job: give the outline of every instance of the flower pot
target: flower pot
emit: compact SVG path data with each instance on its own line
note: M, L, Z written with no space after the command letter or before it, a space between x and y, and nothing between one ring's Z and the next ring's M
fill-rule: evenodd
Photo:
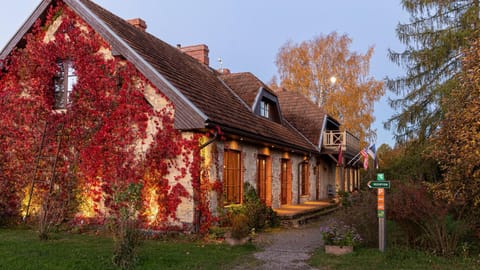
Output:
M325 245L325 254L342 255L354 252L353 251L353 246L343 246L329 245Z

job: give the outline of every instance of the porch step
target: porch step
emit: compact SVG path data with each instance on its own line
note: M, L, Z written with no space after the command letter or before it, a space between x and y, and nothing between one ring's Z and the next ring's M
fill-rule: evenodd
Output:
M306 224L317 220L321 217L328 214L332 213L340 208L340 204L326 201L309 201L299 205L292 205L284 206L275 210L280 221L280 226L287 228L296 228Z

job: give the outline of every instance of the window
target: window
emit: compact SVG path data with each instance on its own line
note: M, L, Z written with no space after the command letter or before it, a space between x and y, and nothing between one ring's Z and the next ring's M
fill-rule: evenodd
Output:
M54 79L54 99L55 97L54 105L54 109L66 109L71 103L71 95L73 88L77 81L77 77L71 61L67 60L61 60L57 62L58 67L58 71Z
M263 155L259 155L257 159L257 193L260 200L265 203L266 202L267 178L267 157Z
M231 204L237 204L241 203L241 152L237 151L229 150L225 150L224 155L224 180L223 184L224 188L224 199L226 205Z
M271 106L269 102L265 100L262 100L260 104L260 115L267 118L270 118L270 108Z
M252 108L256 115L266 118L277 123L281 123L281 114L277 96L272 92L268 90L261 88L256 99L255 103L253 108Z
M308 195L309 193L309 165L307 162L303 162L301 166L301 184L302 190L301 194L304 195Z

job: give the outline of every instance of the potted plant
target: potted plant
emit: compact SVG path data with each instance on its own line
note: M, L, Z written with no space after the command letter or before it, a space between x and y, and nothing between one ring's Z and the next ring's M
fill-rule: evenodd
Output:
M341 255L353 252L353 247L360 244L362 240L355 228L342 222L338 221L330 221L328 225L321 228L321 231L325 246L325 253L330 254Z

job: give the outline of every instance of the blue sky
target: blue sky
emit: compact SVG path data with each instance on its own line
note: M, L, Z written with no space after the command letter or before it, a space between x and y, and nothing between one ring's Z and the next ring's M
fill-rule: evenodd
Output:
M370 74L378 80L388 77L398 77L403 71L388 60L387 49L402 50L403 46L395 36L395 27L400 22L407 22L408 16L401 6L399 0L278 0L183 0L175 1L153 0L95 0L96 3L125 19L140 17L147 22L149 32L172 45L180 44L184 46L202 43L207 44L210 50L210 65L214 68L219 68L218 58L222 58L223 66L234 72L250 71L266 83L278 72L274 62L279 48L288 40L299 42L311 39L318 35L336 31L340 34L348 34L353 40L351 50L364 53L370 45L375 45L375 53L371 60ZM17 1L5 1L2 5L3 13L0 17L0 49L5 45L41 1L37 0L21 0L22 4ZM388 91L385 98L375 104L375 113L376 121L373 126L377 133L377 145L386 144L394 145L391 132L383 129L383 123L394 113L385 100L391 95Z

